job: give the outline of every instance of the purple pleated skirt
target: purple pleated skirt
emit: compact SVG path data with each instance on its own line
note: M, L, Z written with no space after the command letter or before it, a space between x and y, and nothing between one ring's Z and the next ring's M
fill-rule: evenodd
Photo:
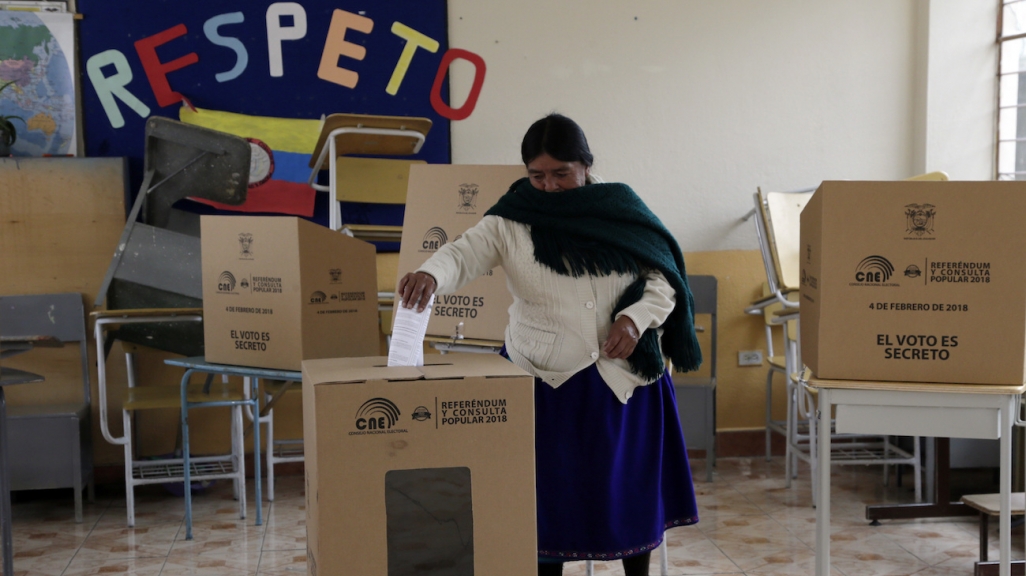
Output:
M637 388L627 404L620 403L599 374L594 364L554 389L540 379L535 379L536 431L536 458L539 556L541 561L602 560L620 559L650 551L659 545L667 528L698 523L699 516L685 444L678 415L673 385L668 372L655 383Z

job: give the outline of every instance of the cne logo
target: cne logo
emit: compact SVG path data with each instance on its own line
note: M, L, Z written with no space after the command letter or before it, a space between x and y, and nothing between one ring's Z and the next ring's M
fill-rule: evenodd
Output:
M479 188L477 184L462 184L459 186L458 195L459 199L458 204L458 212L465 213L473 212L476 208L476 198L479 193Z
M910 204L905 206L906 224L906 232L911 235L921 237L927 234L933 235L934 217L936 212L934 204Z
M887 281L894 272L894 266L884 257L877 255L873 255L862 260L858 265L856 269L855 280L861 283L883 283Z
M253 254L252 249L253 237L252 233L240 233L238 237L240 248L240 259L253 259Z
M422 249L426 251L433 251L437 250L447 243L448 239L447 235L441 227L436 226L429 229L423 238Z
M218 278L217 289L220 292L232 292L236 285L236 280L233 274L228 271L223 271Z
M327 296L324 292L320 291L316 291L310 295L309 302L312 304L316 304L323 303L327 301Z
M399 409L394 403L387 399L378 397L368 400L357 410L355 425L358 430L380 430L392 428L398 420L400 413Z

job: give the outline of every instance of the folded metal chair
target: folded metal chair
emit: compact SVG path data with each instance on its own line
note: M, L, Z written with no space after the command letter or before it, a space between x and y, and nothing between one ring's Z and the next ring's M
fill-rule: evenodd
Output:
M203 356L202 299L199 216L174 209L175 202L188 196L203 198L227 204L241 204L246 198L250 165L251 146L243 138L161 117L147 119L144 178L94 305L106 304L107 310L92 314L97 347L101 434L108 442L124 447L127 514L129 527L135 524L134 487L139 485L185 481L182 458L139 459L134 445L133 424L136 411L156 409L182 409L179 386L137 386L133 349L138 345L184 356ZM245 479L242 414L238 406L231 411L231 454L191 458L191 480L198 482L221 478L232 478L241 513L245 517ZM121 406L123 425L122 437L112 435L108 422L107 356L115 339L125 343L128 384L127 396ZM243 392L225 382L215 384L210 381L189 387L190 398L199 401L209 397L241 399Z

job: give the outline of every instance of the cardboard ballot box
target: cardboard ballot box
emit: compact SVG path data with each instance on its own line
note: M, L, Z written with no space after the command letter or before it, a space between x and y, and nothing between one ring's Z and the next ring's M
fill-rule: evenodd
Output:
M1026 353L1026 229L1021 222L1026 210L1026 182L832 182L823 182L801 214L800 293L801 358L819 378L925 382L1023 384Z
M469 228L478 223L485 213L509 188L512 183L526 175L525 167L518 165L411 165L399 262L399 277L415 270L441 247L457 238ZM437 295L427 331L430 336L452 337L461 323L460 333L464 338L503 341L512 299L507 288L505 272L500 268L496 268L450 295Z
M372 245L295 217L201 216L201 237L205 354L209 362L300 371L303 359L373 355L379 352L375 249Z
M308 571L310 575L355 576L398 576L439 572L454 575L520 576L537 572L533 377L497 354L452 354L426 357L423 367L386 367L386 357L313 360L303 362L303 412L306 488Z

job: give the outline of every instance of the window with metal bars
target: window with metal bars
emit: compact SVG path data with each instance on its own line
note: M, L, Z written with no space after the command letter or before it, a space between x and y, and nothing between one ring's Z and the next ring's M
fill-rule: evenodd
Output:
M1026 180L1026 0L1001 0L1001 7L999 11L997 37L999 55L998 78L998 104L996 162L997 180Z

